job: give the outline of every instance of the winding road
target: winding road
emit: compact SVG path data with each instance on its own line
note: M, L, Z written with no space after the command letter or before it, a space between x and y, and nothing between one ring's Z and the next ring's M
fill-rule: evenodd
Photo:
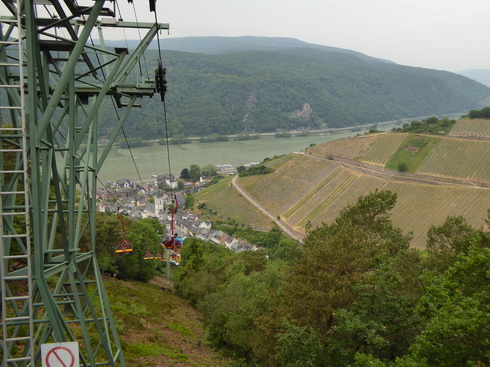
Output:
M276 217L270 213L243 189L237 182L238 176L234 176L231 182L232 187L236 190L249 202L266 216L272 220L281 230L295 240L301 243L303 242L303 237L304 235L300 233L295 231L281 219Z

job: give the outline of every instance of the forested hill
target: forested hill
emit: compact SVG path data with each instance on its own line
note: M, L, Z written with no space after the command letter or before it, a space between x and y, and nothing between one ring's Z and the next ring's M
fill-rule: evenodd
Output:
M162 50L178 51L194 53L209 54L229 54L238 52L255 51L275 51L284 49L301 48L311 48L326 51L354 55L361 58L393 63L387 60L377 59L355 51L333 47L308 43L297 39L282 37L257 37L253 36L231 37L224 37L214 36L212 37L189 37L164 39L160 40L160 45ZM123 47L136 47L140 41L112 41L111 45ZM158 49L157 41L153 41L149 48L152 49Z
M181 39L183 51L171 51L162 46L162 56L167 70L168 88L166 103L170 135L201 136L212 134L225 134L263 132L306 127L343 127L404 118L464 112L470 109L481 108L490 97L490 88L463 76L447 72L403 66L347 50L309 44L296 40L246 37L242 38L219 38ZM163 137L162 111L158 97L145 102L144 109L133 111L125 126L127 132L131 137L154 138ZM100 115L102 134L111 130L116 118L111 105L106 105ZM146 53L149 75L152 77L158 55L156 49ZM177 39L167 46L178 50Z

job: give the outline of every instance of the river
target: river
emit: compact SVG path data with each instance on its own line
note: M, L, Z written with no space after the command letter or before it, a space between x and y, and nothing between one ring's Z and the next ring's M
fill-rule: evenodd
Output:
M170 145L170 171L169 169L168 158L166 146L155 144L151 146L131 148L137 170L131 156L129 149L113 147L108 155L99 175L100 180L104 183L110 182L122 178L127 178L136 182L149 180L152 175L171 173L178 177L183 168L189 168L192 163L203 167L210 164L230 164L236 167L252 162L259 162L266 158L271 158L275 156L303 150L312 144L317 144L365 132L346 132L330 133L322 135L297 136L289 138L277 138L273 137L242 141L236 141L232 140L224 142L202 143L193 143L182 145ZM392 127L383 127L384 131L389 131Z

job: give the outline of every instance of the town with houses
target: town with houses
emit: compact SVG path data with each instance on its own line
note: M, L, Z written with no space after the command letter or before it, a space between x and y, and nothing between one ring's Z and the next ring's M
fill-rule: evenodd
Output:
M126 178L118 179L117 181L108 183L103 187L97 189L97 208L99 212L107 212L120 213L136 220L146 218L155 218L165 225L169 234L171 230L171 210L167 209L173 207L172 195L178 202L178 209L174 215L175 232L183 238L193 237L227 247L227 248L236 252L249 251L257 251L259 247L242 240L238 240L222 231L212 229L212 222L208 220L201 221L195 214L185 210L185 195L191 195L202 189L207 181L202 179L198 182L185 182L184 189L170 192L165 189L177 189L177 180L172 174L165 174L152 177L152 180L141 184L133 182ZM237 174L237 170L231 165L217 165L219 175L232 175ZM246 166L256 165L255 161Z

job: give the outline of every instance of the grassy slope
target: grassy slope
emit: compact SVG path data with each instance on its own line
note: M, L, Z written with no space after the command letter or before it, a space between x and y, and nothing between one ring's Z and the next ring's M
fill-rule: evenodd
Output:
M386 168L394 170L397 170L402 163L406 164L407 171L413 173L417 172L419 168L437 145L441 142L441 139L437 137L421 136L412 134L408 134L396 152L392 156L386 164Z
M110 278L105 281L107 291L123 348L126 364L133 367L157 366L161 367L174 366L203 366L216 367L225 365L226 361L210 348L205 342L205 329L200 319L200 314L191 307L183 300L171 294L162 284L148 284L137 282L127 282ZM158 277L154 283L158 283Z
M398 194L398 202L392 213L393 222L406 233L413 232L412 246L421 248L425 246L426 232L431 225L439 225L449 216L463 215L475 227L483 226L490 204L490 189L471 187L422 184L388 180L384 178L365 175L346 167L341 167L334 161L316 159L311 156L289 156L289 159L275 160L267 164L275 166L275 172L269 175L245 177L239 179L244 188L274 215L278 215L296 230L303 231L308 220L313 226L333 221L344 207L355 202L360 195L365 195L377 189L390 189ZM438 137L429 139L429 147L420 149L424 156L415 157L414 171L452 177L477 179L481 181L490 181L490 141L464 140L456 138ZM417 136L411 134L380 134L330 142L308 148L308 152L326 158L328 154L378 164L385 164L401 150L407 150L401 145ZM473 129L468 121L463 124L466 131L476 131L483 126L480 121L473 120L477 126ZM385 155L381 154L385 148Z

